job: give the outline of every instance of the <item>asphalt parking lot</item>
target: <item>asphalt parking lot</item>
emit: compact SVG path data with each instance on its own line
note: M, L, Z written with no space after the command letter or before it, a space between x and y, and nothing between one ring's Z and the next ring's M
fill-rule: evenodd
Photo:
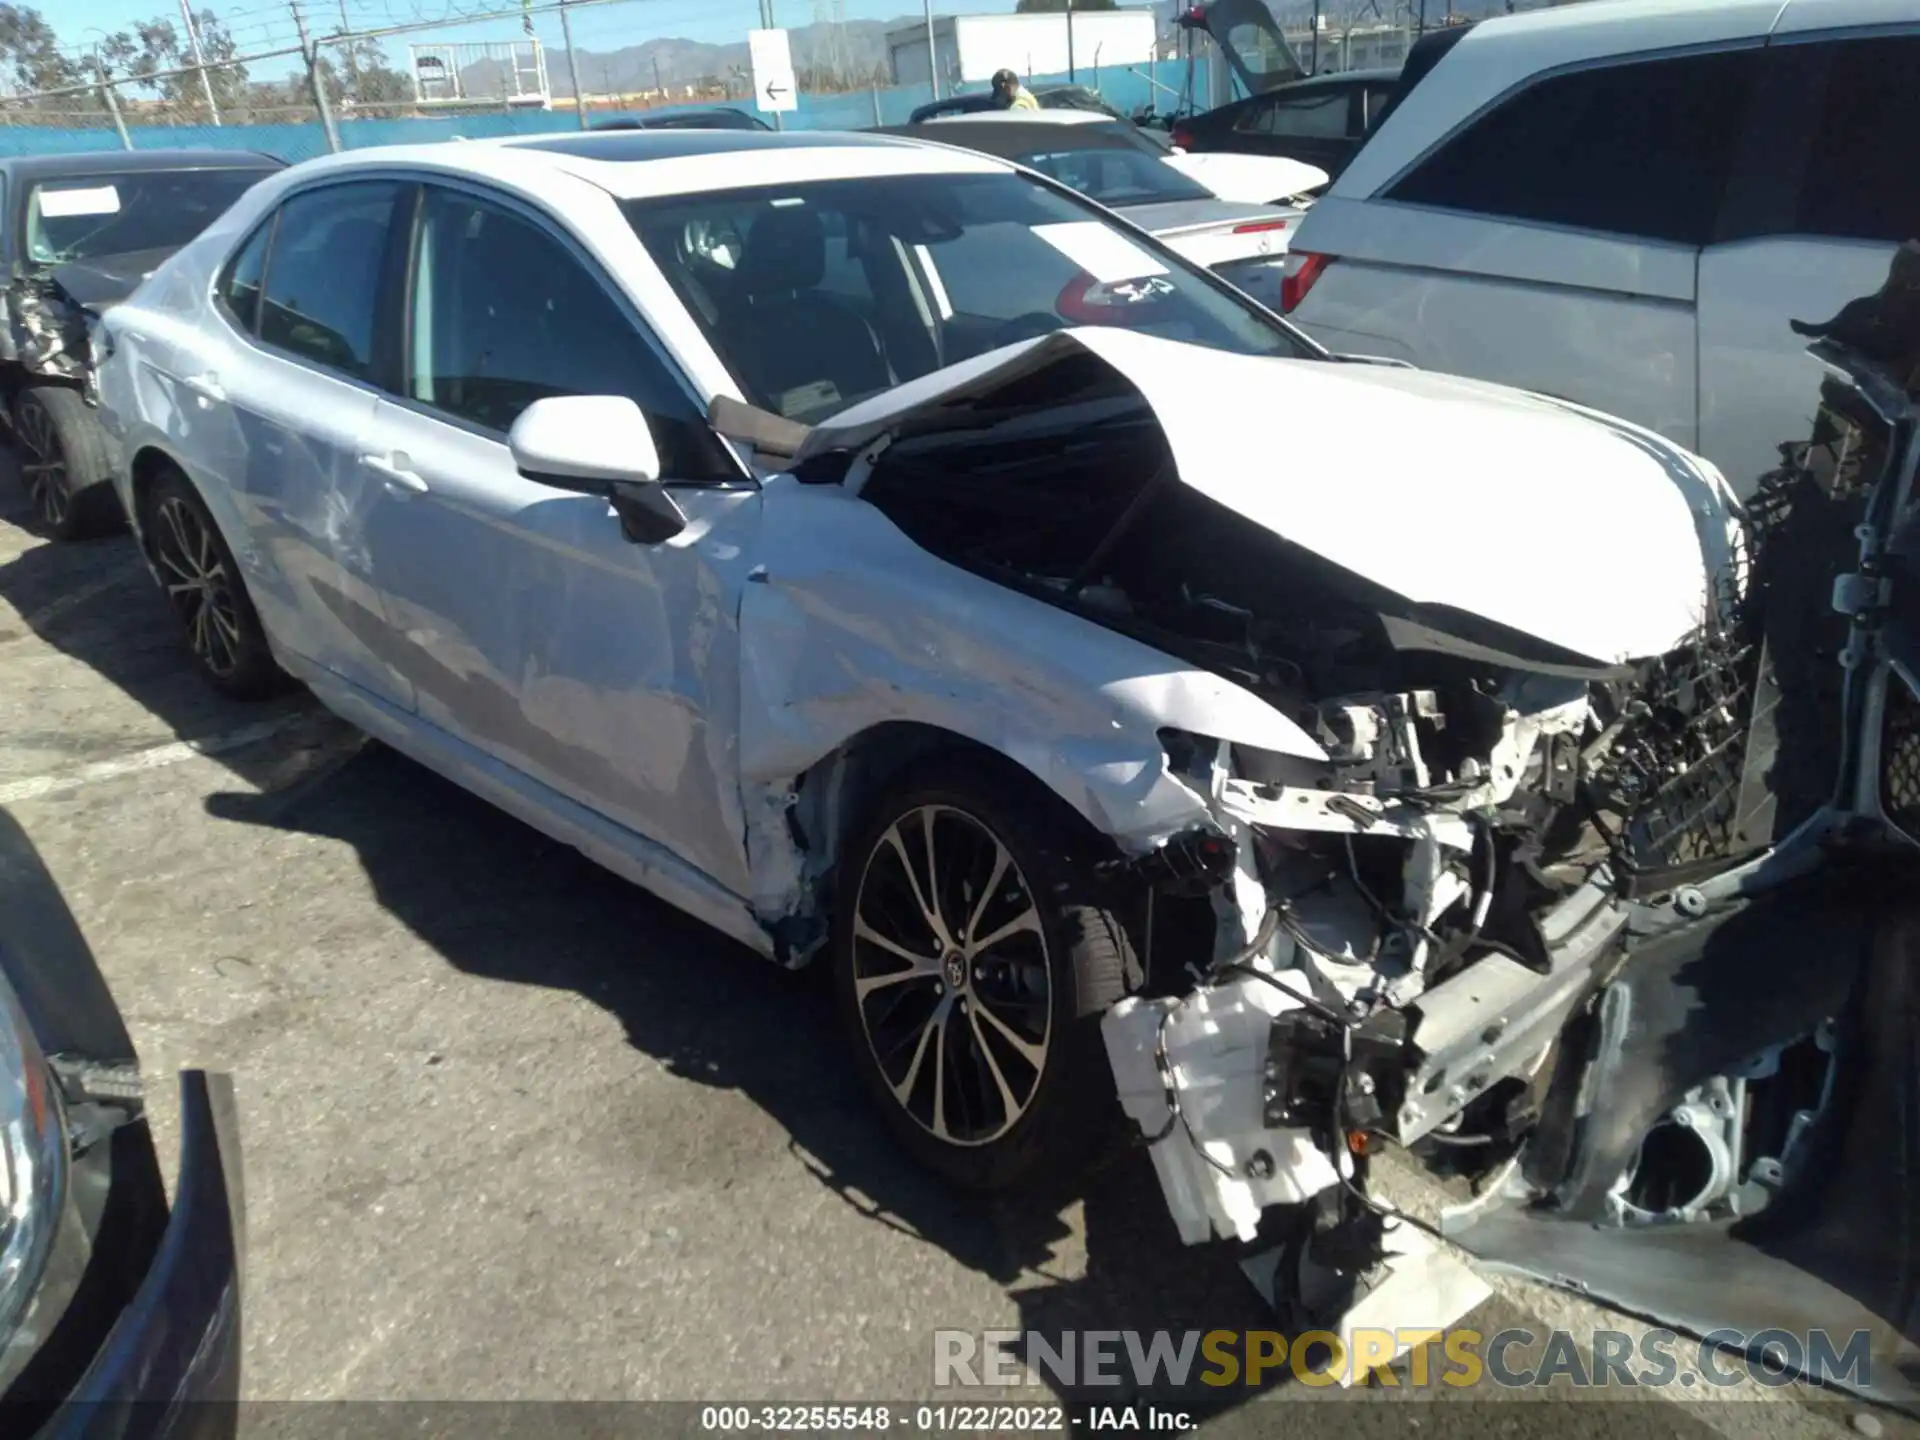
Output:
M241 1106L249 1225L244 1391L258 1401L903 1400L931 1395L934 1329L1265 1329L1275 1324L1223 1247L1180 1248L1143 1153L1130 1153L1058 1201L980 1202L958 1197L905 1164L855 1086L822 985L783 973L325 715L300 694L251 708L220 701L193 676L129 538L57 547L28 532L18 487L0 475L0 801L21 821L67 893L154 1076L164 1164L173 1166L167 1074L186 1065L232 1072ZM1920 1426L1800 1391L1751 1389L1724 1403L1600 1400L1571 1392L1381 1391L1358 1397L1280 1384L1253 1396L1186 1392L1152 1397L1227 1436L1311 1425L1316 1432L1816 1437L1849 1433L1920 1435ZM1469 1322L1481 1329L1634 1327L1549 1291L1506 1282Z

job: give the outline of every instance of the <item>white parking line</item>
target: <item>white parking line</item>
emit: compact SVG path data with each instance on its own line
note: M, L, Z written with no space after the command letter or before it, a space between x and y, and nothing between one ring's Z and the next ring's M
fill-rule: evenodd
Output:
M69 771L30 777L0 785L0 806L10 805L136 773L161 768L200 756L216 754L266 739L285 730L306 717L297 711L207 739L170 742L114 758L90 763Z

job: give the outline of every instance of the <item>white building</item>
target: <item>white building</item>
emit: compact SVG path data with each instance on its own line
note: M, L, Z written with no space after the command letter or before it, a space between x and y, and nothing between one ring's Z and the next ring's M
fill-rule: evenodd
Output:
M1102 11L935 17L932 26L943 95L957 84L982 84L1003 67L1024 76L1064 74L1070 70L1089 74L1099 67L1148 64L1154 57L1157 23L1151 8ZM930 76L927 26L918 24L891 31L886 38L894 84L927 84Z

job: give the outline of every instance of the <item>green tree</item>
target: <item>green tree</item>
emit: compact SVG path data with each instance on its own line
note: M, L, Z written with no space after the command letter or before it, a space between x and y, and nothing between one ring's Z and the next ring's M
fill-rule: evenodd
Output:
M195 64L191 43L172 20L161 16L107 36L98 49L99 60L111 78L134 80L138 88L158 97L168 109L191 117L206 118L206 100L209 87L223 118L243 118L251 97L244 65L230 63L238 56L238 46L224 23L212 9L192 12L202 59L208 67L204 84L199 72L173 73Z
M369 38L335 40L320 49L318 65L330 102L343 108L411 106L415 99L412 84L406 75L391 66L379 41Z
M15 90L29 92L55 89L84 82L85 77L79 64L60 53L53 29L38 11L29 7L0 2L0 72Z

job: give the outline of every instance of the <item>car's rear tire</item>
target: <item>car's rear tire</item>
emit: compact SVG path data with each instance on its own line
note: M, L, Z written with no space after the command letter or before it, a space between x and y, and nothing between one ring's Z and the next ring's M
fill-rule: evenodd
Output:
M232 698L249 700L265 698L282 688L285 678L274 659L261 624L233 556L203 500L183 476L172 470L160 474L149 489L143 508L143 528L168 601L201 674L217 689Z
M1119 1112L1098 1028L1103 1010L1139 984L1139 967L1108 882L1096 869L1098 838L1051 793L986 761L951 759L922 763L890 787L842 856L835 908L833 961L838 999L860 1071L891 1127L914 1158L961 1187L982 1190L1069 1182L1111 1134Z
M105 533L125 521L113 489L107 438L98 418L77 391L63 386L33 386L22 389L13 400L13 418L23 481L39 525L56 540L78 540Z

